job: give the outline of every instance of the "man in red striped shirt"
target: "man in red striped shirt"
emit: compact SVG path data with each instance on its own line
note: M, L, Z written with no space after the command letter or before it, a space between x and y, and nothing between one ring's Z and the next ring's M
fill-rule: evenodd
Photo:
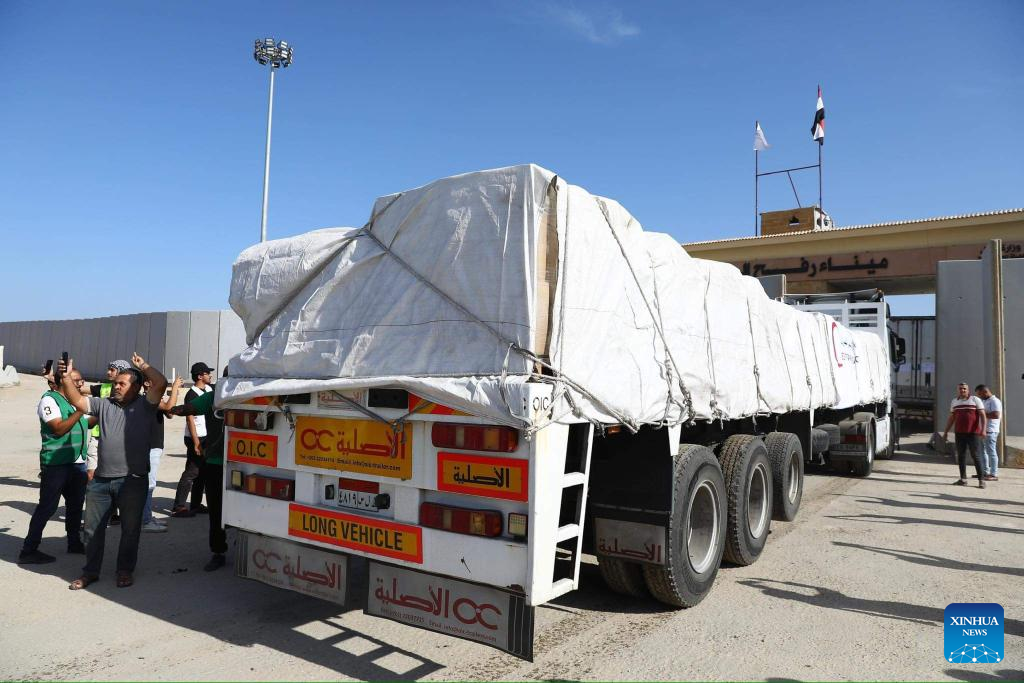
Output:
M951 403L951 410L943 436L944 440L948 437L950 428L954 427L955 438L960 478L954 485L967 485L966 472L966 451L970 451L976 470L980 488L985 488L980 457L982 436L986 430L986 414L983 402L976 396L972 395L968 383L960 383L957 388L958 393Z

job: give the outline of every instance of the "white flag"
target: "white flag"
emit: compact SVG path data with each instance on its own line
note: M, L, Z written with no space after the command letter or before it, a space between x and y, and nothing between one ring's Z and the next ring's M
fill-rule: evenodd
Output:
M754 151L763 151L770 147L765 138L763 131L760 126L759 122L756 122L754 138Z

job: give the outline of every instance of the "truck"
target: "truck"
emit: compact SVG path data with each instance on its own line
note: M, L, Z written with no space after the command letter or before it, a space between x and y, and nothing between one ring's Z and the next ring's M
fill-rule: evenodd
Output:
M891 324L894 330L902 339L907 340L906 357L903 362L894 367L894 387L893 392L899 414L906 418L932 423L936 396L936 316L897 316L892 319Z
M582 557L593 555L610 590L686 609L709 595L721 564L750 565L763 553L772 523L795 520L802 498L805 461L824 454L863 473L891 440L888 339L856 316L883 303L859 300L853 308L822 301L784 302L769 300L758 282L729 265L692 258L670 236L646 231L619 203L593 194L536 165L520 165L440 179L422 187L378 198L364 227L325 229L249 247L234 263L230 302L245 324L247 348L232 359L216 396L226 424L223 523L238 530L236 570L240 576L345 604L352 556L367 559L366 613L483 644L532 660L535 609L579 587Z
M890 379L889 395L884 401L870 406L857 406L819 410L816 415L816 426L812 430L812 439L815 443L807 454L810 462L863 477L870 475L875 459L891 459L899 446L900 420L895 399L894 379ZM839 293L784 295L783 300L799 310L829 315L838 326L876 335L889 351L888 359L893 373L906 363L906 343L899 326L892 317L883 292L876 289Z

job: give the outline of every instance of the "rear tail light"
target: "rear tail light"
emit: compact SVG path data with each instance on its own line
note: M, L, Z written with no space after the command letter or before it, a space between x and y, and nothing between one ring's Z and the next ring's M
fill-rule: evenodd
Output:
M502 531L502 514L496 511L468 509L432 503L422 503L420 507L420 525L428 527L466 534L492 537L500 535Z
M432 430L432 444L436 447L452 448L466 450L477 450L499 452L512 452L516 450L518 443L518 430L508 427L464 424L434 423Z
M224 421L227 426L242 429L246 429L260 431L267 431L273 428L273 413L261 411L252 411L231 409L224 412Z
M844 434L842 439L844 443L866 443L866 438L864 434Z
M240 489L255 495L282 500L294 500L294 482L290 480L253 474L247 475L238 470L232 470L231 475L231 486L236 489Z

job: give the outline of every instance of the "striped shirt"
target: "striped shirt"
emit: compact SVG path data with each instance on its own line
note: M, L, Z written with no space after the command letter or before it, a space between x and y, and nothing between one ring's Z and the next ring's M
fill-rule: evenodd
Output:
M980 398L974 396L965 399L954 398L951 403L951 411L954 416L954 433L959 434L984 434L983 417L986 409Z

